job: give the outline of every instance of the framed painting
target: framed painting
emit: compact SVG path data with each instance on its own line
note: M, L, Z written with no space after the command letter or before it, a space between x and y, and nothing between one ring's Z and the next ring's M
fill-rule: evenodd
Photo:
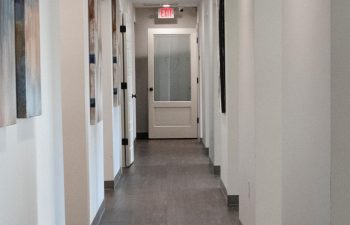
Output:
M112 36L113 44L112 42L113 48L113 98L114 106L116 106L120 105L120 86L123 61L123 60L120 53L121 53L120 49L121 41L120 42L121 37L120 30L119 30L121 18L121 14L119 10L120 9L119 2L118 0L112 0L112 32L113 38Z
M225 0L220 0L219 3L219 41L220 61L220 74L221 104L221 109L222 113L226 113L226 81L225 54Z
M13 0L1 0L0 3L0 127L12 125L16 123L16 72L15 49L15 22L14 7Z
M15 20L16 66L17 114L17 118L28 118L41 115L42 110L41 105L41 85L40 52L40 32L39 9L39 0L15 0Z
M101 25L100 12L99 5L98 0L88 0L89 22L89 56L90 60L89 65L89 71L90 93L90 124L94 125L98 123L102 120L102 92L101 69L102 48L101 35Z

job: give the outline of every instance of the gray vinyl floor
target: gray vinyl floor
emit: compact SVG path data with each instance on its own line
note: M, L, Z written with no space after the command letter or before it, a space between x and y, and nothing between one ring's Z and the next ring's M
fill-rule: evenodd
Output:
M135 153L135 164L130 168L125 170L116 190L114 191L106 191L106 210L100 225L238 225L238 211L227 207L223 196L220 190L220 183L219 178L214 176L210 169L208 157L204 152L202 145L196 140L155 140L149 141L145 140L136 142Z

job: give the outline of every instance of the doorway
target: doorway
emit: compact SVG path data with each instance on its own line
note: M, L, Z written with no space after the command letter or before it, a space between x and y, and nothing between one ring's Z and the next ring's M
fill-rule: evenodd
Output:
M187 138L198 138L198 117L197 119L198 103L197 93L198 85L198 61L197 34L196 29L182 28L153 28L148 30L148 84L149 88L148 97L149 102L148 106L149 110L149 139L156 139Z

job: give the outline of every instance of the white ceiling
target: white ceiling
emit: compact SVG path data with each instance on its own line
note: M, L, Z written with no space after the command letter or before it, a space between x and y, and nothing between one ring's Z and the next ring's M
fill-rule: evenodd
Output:
M199 6L198 5L198 3L202 0L132 0L135 6L138 7L145 7L144 3L145 4L178 4L178 6L187 7Z

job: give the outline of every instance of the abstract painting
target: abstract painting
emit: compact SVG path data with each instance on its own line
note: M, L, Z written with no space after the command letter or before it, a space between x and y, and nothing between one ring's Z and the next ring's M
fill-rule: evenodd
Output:
M117 28L117 0L112 0L112 40L113 60L113 103L115 107L118 103L118 94L117 75L118 66L117 49L117 39L118 35Z
M225 0L220 0L219 11L219 35L220 65L220 74L221 94L221 109L222 113L226 113L226 76L225 71L226 73L225 62L225 4L224 6Z
M15 30L14 23L15 25L14 7L13 0L1 0L0 3L0 127L11 125L16 123L16 75L15 52Z
M102 52L101 31L101 15L98 0L89 0L89 48L90 60L89 64L90 96L90 124L94 125L98 123L102 120L102 96L101 65Z
M16 59L16 69L17 103L17 118L28 118L41 115L41 85L40 52L40 33L39 10L39 0L15 0L15 25Z
M112 42L113 48L113 102L114 106L118 106L120 103L119 98L120 94L119 93L120 81L121 67L122 63L121 58L119 54L120 52L119 48L120 44L120 33L118 27L119 29L120 23L119 25L120 20L119 3L120 2L116 0L112 0L112 36L113 44Z

